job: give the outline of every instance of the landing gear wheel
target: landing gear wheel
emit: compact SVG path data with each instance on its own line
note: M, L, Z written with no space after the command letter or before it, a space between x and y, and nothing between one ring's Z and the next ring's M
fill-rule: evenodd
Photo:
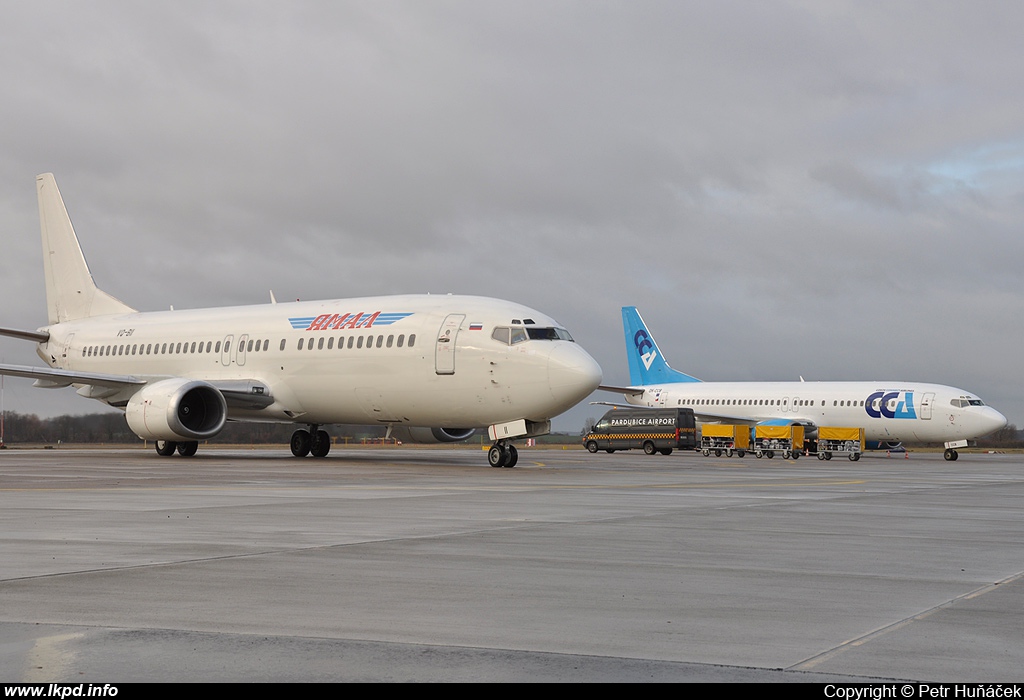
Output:
M645 454L650 455L655 455L656 451L655 445L649 441L643 442L643 450Z
M290 444L292 454L297 457L304 457L308 455L310 451L312 439L308 431L302 430L298 430L293 433Z
M330 450L331 446L331 439L328 433L322 430L318 430L312 440L310 447L310 452L313 457L321 458L326 457Z
M503 445L499 444L495 444L488 450L488 461L491 467L498 468L503 467L508 458L508 454Z
M515 467L518 461L518 452L514 445L509 444L506 449L507 455L506 463L503 466L506 468L511 468Z
M595 453L599 450L597 443L593 441L588 441L586 445L586 449L591 453Z
M954 449L949 448L944 451L944 459L947 461L956 461L958 458L958 452Z
M198 441L189 441L187 442L181 442L177 443L176 448L179 455L183 457L191 457L195 455L198 449Z
M177 446L177 443L173 441L167 441L157 440L155 444L156 453L161 456L165 457L172 456L176 450Z

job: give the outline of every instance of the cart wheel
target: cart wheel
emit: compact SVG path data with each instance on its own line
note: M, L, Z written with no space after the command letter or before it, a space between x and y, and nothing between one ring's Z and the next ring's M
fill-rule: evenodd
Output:
M762 451L758 449L759 450L755 450L755 454L756 458L761 459L763 455L763 453Z
M848 458L852 461L859 461L860 457L860 453L851 453Z
M832 453L830 452L826 453L825 452L825 457L826 461L828 461L832 459Z
M731 449L727 449L726 452L726 456L731 458L733 455L733 450Z
M717 457L721 457L722 455L722 450L720 449L716 449L715 452L715 456Z
M817 456L819 460L824 461L826 458L826 454L823 452L818 452Z
M737 455L739 458L743 458L745 456L746 452L746 451L741 449L737 451Z
M702 455L706 457L710 455L710 450L706 449L703 449L702 451Z

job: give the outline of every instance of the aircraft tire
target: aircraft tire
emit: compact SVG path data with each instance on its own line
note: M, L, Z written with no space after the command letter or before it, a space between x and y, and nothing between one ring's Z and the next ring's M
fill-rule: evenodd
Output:
M507 460L507 453L501 444L495 444L488 450L488 461L491 467L498 468L502 468Z
M586 445L586 449L592 454L597 452L599 448L595 441L588 441Z
M503 468L514 468L518 462L518 450L511 444L507 446L507 457Z
M958 458L958 452L953 449L946 449L944 452L944 459L947 461L956 461Z
M331 439L328 433L322 430L318 430L310 445L310 452L313 457L321 458L326 457L330 450L331 446Z
M188 441L186 442L179 442L176 447L178 454L183 457L191 457L195 455L198 449L198 441Z
M156 453L160 456L166 457L171 456L175 453L177 446L177 442L171 441L157 440L155 444Z
M293 433L290 443L290 449L294 457L304 457L309 454L312 440L309 432L302 430L298 430Z

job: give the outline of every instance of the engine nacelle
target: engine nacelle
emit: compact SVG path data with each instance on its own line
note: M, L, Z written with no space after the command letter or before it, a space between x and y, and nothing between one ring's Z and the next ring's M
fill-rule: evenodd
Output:
M130 398L125 410L128 425L140 438L152 440L204 440L217 435L223 428L226 421L227 409L225 398L214 386L198 380L178 379L167 379L145 386Z
M391 436L404 442L410 442L426 444L447 443L452 443L466 440L473 436L475 429L430 428L398 426L392 429Z

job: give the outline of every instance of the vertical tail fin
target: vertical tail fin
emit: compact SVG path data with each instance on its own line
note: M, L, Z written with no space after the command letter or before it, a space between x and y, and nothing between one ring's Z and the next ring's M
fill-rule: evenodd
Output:
M52 174L37 175L37 189L39 205L49 324L102 315L134 312L135 310L97 288L91 274Z
M630 381L633 386L642 386L656 384L694 382L699 382L700 380L671 368L665 360L653 337L648 330L636 307L622 307L623 328L630 374Z

